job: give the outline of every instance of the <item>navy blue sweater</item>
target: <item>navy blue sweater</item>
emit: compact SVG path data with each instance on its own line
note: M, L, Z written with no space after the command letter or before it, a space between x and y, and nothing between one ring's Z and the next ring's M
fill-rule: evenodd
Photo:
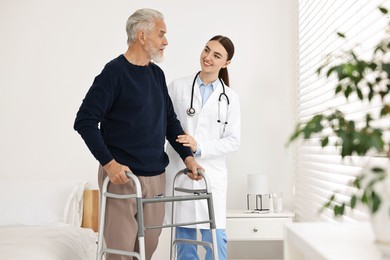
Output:
M81 136L96 159L103 165L114 159L118 162L129 167L135 175L152 176L163 173L169 162L168 157L164 151L165 137L183 159L192 155L190 148L184 147L175 141L178 134L183 134L183 130L175 114L171 100L168 94L164 73L157 65L152 63L147 66L137 66L128 62L124 56L121 55L106 65L101 73L97 76L82 103L75 119L74 128Z

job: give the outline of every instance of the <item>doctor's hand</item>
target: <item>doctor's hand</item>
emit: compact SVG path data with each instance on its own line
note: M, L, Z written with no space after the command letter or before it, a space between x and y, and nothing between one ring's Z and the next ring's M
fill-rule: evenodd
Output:
M185 158L184 162L186 166L186 168L190 170L187 174L187 176L193 180L195 180L197 181L202 179L203 177L202 176L198 174L198 170L199 170L203 172L205 171L203 167L200 166L196 161L193 156L189 156Z
M106 171L108 176L110 180L113 184L123 184L128 182L129 180L130 179L126 176L126 172L131 172L131 171L128 166L122 165L120 164L113 159L110 162L103 166L104 170Z
M190 147L193 153L195 153L197 150L197 143L195 139L185 131L184 130L184 135L178 135L176 142L183 144L183 146Z

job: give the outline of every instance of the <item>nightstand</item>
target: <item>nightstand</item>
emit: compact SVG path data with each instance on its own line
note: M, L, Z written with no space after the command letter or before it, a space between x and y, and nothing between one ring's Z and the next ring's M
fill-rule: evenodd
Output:
M283 249L284 225L293 221L294 214L288 211L284 211L280 213L245 213L245 210L227 210L227 225L226 230L228 242L228 259L283 259Z

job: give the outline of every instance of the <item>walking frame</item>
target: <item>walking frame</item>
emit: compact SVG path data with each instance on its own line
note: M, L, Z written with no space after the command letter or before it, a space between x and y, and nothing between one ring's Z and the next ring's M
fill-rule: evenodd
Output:
M205 183L205 189L188 189L175 186L180 176L185 175L190 170L184 169L178 172L174 179L172 196L165 196L149 198L143 198L142 195L141 185L137 176L130 172L126 173L127 177L133 181L135 185L135 193L123 195L111 193L107 191L108 185L110 181L108 177L105 178L102 187L100 203L101 202L99 218L99 228L97 254L97 260L102 260L105 253L136 257L139 260L145 260L145 242L144 238L146 229L171 228L170 260L175 260L177 251L177 243L183 243L199 245L211 248L214 260L219 260L218 255L216 233L216 228L214 211L211 188L209 186L210 182L206 174L198 170L198 173L202 176ZM133 252L122 250L107 248L103 248L103 236L105 217L106 204L107 198L120 199L135 199L137 203L137 213L138 231L137 235L139 244L139 252ZM176 223L175 218L176 214L175 210L175 202L180 201L188 201L191 200L206 200L208 205L209 219L200 221L184 223ZM158 226L144 226L143 215L143 204L150 203L158 203L160 202L172 202L172 212L171 223ZM185 239L176 239L175 236L176 227L181 226L185 226L199 224L203 224L205 223L209 223L212 237L211 243L202 241ZM175 195L175 191L186 193L186 195Z

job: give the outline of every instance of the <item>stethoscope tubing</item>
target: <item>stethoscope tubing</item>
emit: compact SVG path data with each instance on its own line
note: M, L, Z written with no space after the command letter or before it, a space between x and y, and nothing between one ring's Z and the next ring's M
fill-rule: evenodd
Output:
M187 114L190 116L194 116L194 115L196 112L193 106L194 91L194 87L195 85L196 79L200 73L200 70L195 76L192 84L191 97L190 109L189 107L187 110ZM222 80L219 77L219 80L221 83L223 90L223 92L219 95L218 102L221 102L223 95L226 99L227 103L228 106L230 103L229 99L225 92L225 86ZM220 120L217 121L220 122ZM227 122L224 123L227 124Z
M196 80L196 79L200 73L200 70L195 76L192 84L191 99L190 108L187 109L187 114L190 116L194 116L195 112L196 112L194 108L193 107L193 102L194 92L194 88Z

